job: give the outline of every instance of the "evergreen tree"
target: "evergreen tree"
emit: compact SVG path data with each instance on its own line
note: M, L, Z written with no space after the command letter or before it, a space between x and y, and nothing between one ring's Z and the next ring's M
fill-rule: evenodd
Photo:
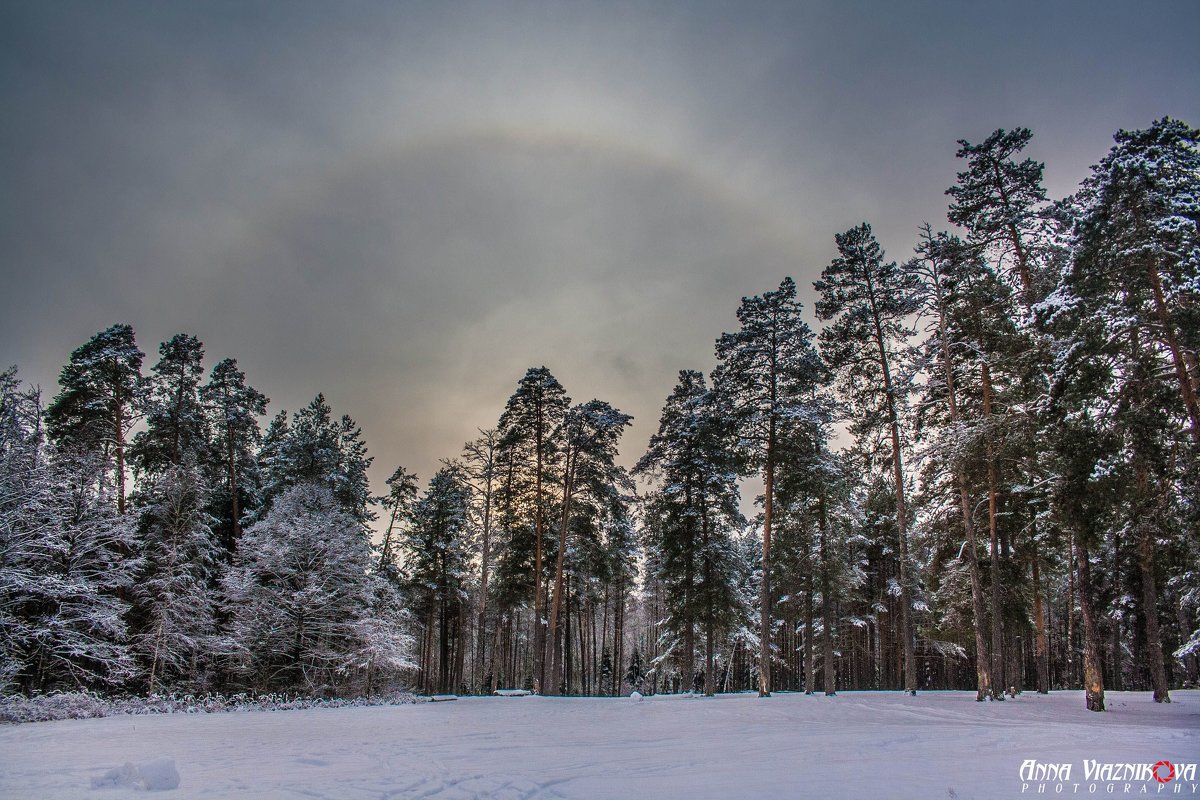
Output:
M115 460L112 470L116 483L116 504L119 515L125 513L125 451L128 434L140 411L141 366L144 355L136 346L132 326L119 323L95 335L85 344L73 351L59 378L61 389L48 408L47 425L52 441L62 449L97 452ZM105 476L110 472L107 468L101 475Z
M706 387L703 373L685 370L663 408L660 423L635 471L658 479L659 486L647 500L647 527L653 574L665 587L671 629L683 638L683 676L686 687L695 684L695 627L700 624L705 632L705 694L713 694L715 676L715 637L730 626L736 601L736 582L730 533L744 523L737 505L739 500L731 418L720 410L717 396Z
M99 479L109 466L102 454L81 449L48 450L41 424L43 412L37 392L20 388L15 368L0 372L0 642L0 688L17 688L25 692L44 692L58 689L113 688L133 678L137 668L127 646L124 616L128 606L117 594L130 586L139 561L123 556L134 549L136 539L130 518L118 514L112 500L112 487Z
M268 427L258 459L264 472L264 498L267 505L290 487L304 483L320 483L330 488L340 505L365 527L376 518L371 506L367 471L373 459L369 456L359 426L346 414L335 422L331 408L322 393L289 420L285 412L278 413Z
M161 686L182 686L193 690L209 688L211 657L215 649L219 548L211 527L213 519L206 513L207 501L204 479L194 465L169 466L145 496L140 518L144 557L134 593L132 644L139 659L145 666L148 690L153 693Z
M977 146L960 139L957 157L967 160L968 170L958 173L958 183L945 192L953 198L948 215L950 222L965 227L971 244L996 253L996 264L1007 260L1020 286L1023 306L1028 310L1046 291L1036 285L1037 273L1031 248L1031 232L1038 224L1040 206L1046 201L1042 180L1044 165L1029 159L1019 162L1014 160L1032 138L1031 130L1018 127L1012 131L996 130Z
M543 552L548 501L544 486L555 479L547 473L558 465L558 449L552 435L560 426L571 401L562 386L545 366L529 369L508 401L498 425L501 436L510 443L514 454L520 450L533 457L532 472L532 497L534 560L533 570L534 620L534 660L537 677L536 685L539 691L544 687L546 679L546 633L544 625Z
M343 508L326 484L303 481L281 492L264 518L244 530L234 565L224 579L226 608L231 617L230 638L232 667L248 685L262 690L297 689L310 693L333 692L377 667L402 668L409 664L395 616L376 612L373 606L381 587L371 568L374 559L368 538L360 522Z
M458 638L458 648L464 644L458 624L467 600L467 587L470 554L468 522L470 490L453 467L444 467L433 476L426 492L413 510L413 525L402 541L405 563L405 576L416 613L424 621L426 640L431 645L436 631L438 643L435 660L433 647L427 645L422 665L424 691L442 693L453 691L455 671L451 658L452 639ZM436 663L438 668L435 681L432 666Z
M617 493L623 480L623 474L615 464L618 442L624 430L632 421L632 417L622 413L603 401L593 400L569 409L565 415L557 438L561 443L563 459L561 513L548 632L550 656L549 682L545 688L551 694L558 693L563 671L562 654L557 638L559 617L563 606L564 567L568 546L568 534L574 522L572 515L576 494L591 494L594 500L602 500Z
M241 534L241 521L244 513L252 513L261 502L261 478L254 453L263 440L257 417L266 413L267 399L262 393L246 384L244 373L238 369L236 359L227 358L219 362L212 370L209 382L200 391L213 435L212 454L214 477L211 481L213 508L221 520L222 544L227 554L231 555Z
M831 322L821 333L822 352L829 367L836 373L838 386L856 421L859 434L868 432L872 420L882 419L890 435L892 471L895 490L905 691L915 693L917 685L912 610L905 477L900 429L900 409L906 398L907 386L895 378L896 351L912 333L905 321L917 311L919 285L915 277L900 270L894 262L884 262L884 254L867 223L835 236L839 257L823 270L821 279L813 284L822 297L815 306L819 319Z
M714 385L737 425L746 468L760 470L764 481L763 556L762 585L760 596L760 641L759 690L761 696L770 696L770 645L771 623L770 554L779 443L788 427L803 423L811 413L811 392L821 378L822 365L812 342L812 332L800 316L801 307L796 298L796 287L791 278L785 278L777 291L743 299L737 314L741 327L737 332L723 334L715 346L719 363L714 373Z
M389 520L380 548L380 569L386 571L396 569L393 544L397 537L396 524L410 524L414 506L419 489L417 476L408 472L403 466L399 466L385 482L389 488L388 493L382 500Z
M168 469L188 463L202 463L207 459L210 435L205 410L201 402L199 389L202 376L203 346L196 337L185 334L177 334L160 346L160 360L152 368L152 375L146 380L146 429L135 437L130 455L138 471L153 479L163 475Z

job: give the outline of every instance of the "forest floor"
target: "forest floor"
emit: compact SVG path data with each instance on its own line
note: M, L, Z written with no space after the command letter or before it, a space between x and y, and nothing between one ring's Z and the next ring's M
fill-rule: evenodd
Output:
M924 692L915 698L892 692L844 692L833 698L792 694L699 697L595 698L494 697L400 706L190 715L130 716L0 726L0 798L84 798L105 800L146 795L127 786L92 788L93 781L121 764L174 759L180 786L162 796L197 798L620 798L624 800L727 798L999 798L1085 796L1163 796L1200 798L1200 781L1087 781L1084 761L1154 764L1170 760L1185 777L1187 764L1200 761L1200 691L1176 691L1171 705L1155 705L1147 693L1108 693L1109 713L1086 712L1081 691L977 704L970 692ZM1071 765L1068 781L1022 780L1022 766L1028 761Z

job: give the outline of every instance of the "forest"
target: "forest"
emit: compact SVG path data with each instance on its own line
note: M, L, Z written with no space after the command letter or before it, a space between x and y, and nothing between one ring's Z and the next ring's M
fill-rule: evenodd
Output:
M867 222L833 235L837 256L820 268L814 309L803 309L792 277L740 299L736 328L716 339L712 370L681 369L647 448L630 470L617 463L629 416L606 400L575 401L545 365L528 369L495 420L424 482L398 464L383 488L367 484L372 461L361 427L318 394L305 408L268 414L268 400L230 357L209 366L199 338L182 332L161 343L151 365L129 324L111 325L70 353L52 398L23 383L15 366L0 373L0 691L27 695L84 689L106 694L282 693L350 698L403 688L426 694L481 694L512 687L549 695L878 690L966 689L996 702L1020 691L1081 690L1088 709L1104 711L1106 690L1149 690L1157 703L1200 681L1200 130L1166 117L1141 130L1122 131L1071 197L1047 198L1041 164L1023 155L1032 131L998 129L981 142L958 141L958 180L947 189L947 219L922 227L891 261ZM746 486L762 486L747 518Z

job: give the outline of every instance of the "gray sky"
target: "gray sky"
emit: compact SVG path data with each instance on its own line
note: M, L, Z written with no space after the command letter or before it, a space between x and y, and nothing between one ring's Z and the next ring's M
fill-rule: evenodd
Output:
M956 139L981 140L996 127L1030 126L1052 197L1066 195L1106 152L1116 129L1144 127L1165 114L1200 124L1200 2L1014 2L646 3L22 2L0 1L0 367L14 363L50 397L69 351L115 321L133 324L150 367L159 342L182 330L206 343L208 364L232 355L276 409L296 410L319 391L361 423L375 461L374 488L400 463L425 479L481 427L491 427L525 368L545 363L577 401L602 398L637 417L621 451L624 464L639 457L680 368L711 369L714 338L735 326L738 301L794 275L811 309L811 282L834 255L833 235L867 219L893 259L909 255L921 221L945 228L945 190L954 180Z

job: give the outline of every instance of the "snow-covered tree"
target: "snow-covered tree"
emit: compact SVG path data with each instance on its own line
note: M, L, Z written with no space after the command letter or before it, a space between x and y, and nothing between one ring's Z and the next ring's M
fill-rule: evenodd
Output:
M133 677L137 668L127 648L123 616L129 606L118 594L129 589L138 561L130 556L136 541L131 519L118 513L112 500L113 487L100 479L109 466L102 454L79 449L50 449L45 445L40 402L36 391L20 389L15 368L0 373L0 688L17 688L25 692L120 686Z
M263 519L244 530L234 565L224 580L226 611L230 616L231 666L246 684L261 689L297 689L312 693L335 692L368 671L409 667L404 637L396 629L396 614L374 613L379 582L371 570L375 558L361 523L338 502L327 484L303 481L281 492Z
M132 644L145 670L147 689L152 693L162 686L187 688L193 690L211 688L216 636L217 587L220 552L212 528L212 519L207 512L207 490L199 468L192 463L168 467L144 496L140 515L143 561L133 594Z
M703 628L705 639L704 692L711 695L715 689L715 651L717 636L729 629L735 616L737 572L730 535L744 524L739 508L733 419L722 411L717 395L708 389L702 373L684 370L663 408L658 430L651 438L647 452L639 462L636 472L656 478L658 484L647 500L645 513L650 567L655 578L664 585L670 629L683 640L682 668L685 687L694 685L696 626Z

